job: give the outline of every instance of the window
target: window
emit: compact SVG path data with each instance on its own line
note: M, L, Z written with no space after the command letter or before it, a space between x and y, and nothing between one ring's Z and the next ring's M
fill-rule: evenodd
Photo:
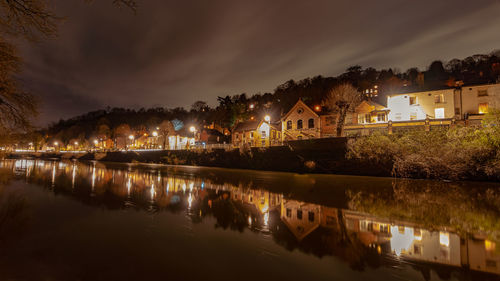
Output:
M335 225L337 222L336 218L332 216L326 216L326 224L329 225Z
M251 133L249 135L252 140L253 137L253 132L249 132Z
M298 136L297 138L298 140L302 140L302 136Z
M488 103L480 103L478 107L478 111L480 114L484 114L488 112Z
M266 138L267 134L268 133L264 130L261 131L261 136L262 138Z
M286 125L287 129L288 130L292 129L292 121L290 120L287 121L287 127Z
M487 89L483 89L485 90L478 90L477 95L479 97L488 96L488 92Z
M286 210L286 217L291 217L291 210L292 209L288 208Z
M437 119L441 119L445 118L444 108L435 108L435 118Z
M415 111L411 112L410 113L410 120L416 120L417 118L417 112Z
M455 108L455 115L460 115L460 108Z
M302 210L297 210L297 219L302 219Z
M235 135L235 139L238 140L239 136L237 132Z
M314 217L315 217L313 212L309 211L308 214L308 219L311 223L312 222L314 221Z
M297 119L297 129L302 129L303 127L303 122L300 118L298 121Z
M434 96L435 103L444 103L444 94L438 94Z
M371 123L371 115L369 114L365 114L365 123Z
M417 97L415 96L410 96L409 103L411 105L417 104Z
M386 118L384 117L386 117L385 113L378 113L377 116L377 121L380 122L385 122Z
M314 128L314 118L313 120L312 118L308 120L308 128Z
M422 245L420 245L414 244L414 254L417 255L421 255L422 253Z
M358 123L360 124L364 123L364 115L363 114L359 114L358 117Z

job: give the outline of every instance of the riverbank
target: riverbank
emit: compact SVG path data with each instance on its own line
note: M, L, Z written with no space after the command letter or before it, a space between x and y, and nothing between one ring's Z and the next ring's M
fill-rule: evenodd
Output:
M372 176L391 176L391 167L384 167L375 162L346 158L347 138L326 138L324 139L305 140L289 142L287 146L276 146L264 148L252 148L245 150L236 149L228 151L222 149L204 150L178 150L113 152L93 153L18 153L6 155L10 158L30 157L44 159L66 159L93 160L107 162L132 163L153 163L173 165L185 165L258 170L303 173L338 174Z

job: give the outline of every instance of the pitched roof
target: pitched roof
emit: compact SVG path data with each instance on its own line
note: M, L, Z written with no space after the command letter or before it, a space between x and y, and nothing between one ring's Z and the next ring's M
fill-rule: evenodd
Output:
M313 113L316 117L319 117L319 115L300 99L299 99L295 105L281 118L283 120L287 118L298 106L302 106L307 110L308 110Z
M251 121L247 121L241 122L236 124L232 131L235 132L252 131L257 129L260 123L260 121L254 120L249 120Z

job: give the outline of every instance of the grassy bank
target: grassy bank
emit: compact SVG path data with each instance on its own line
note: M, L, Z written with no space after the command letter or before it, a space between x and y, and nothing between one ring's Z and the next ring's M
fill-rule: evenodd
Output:
M481 127L456 127L448 129L432 130L428 132L422 131L411 131L403 133L390 135L376 134L351 140L348 145L347 157L351 159L357 159L361 161L369 161L378 163L382 166L392 167L392 175L399 177L459 180L487 180L496 181L500 180L500 111L495 111L485 116Z

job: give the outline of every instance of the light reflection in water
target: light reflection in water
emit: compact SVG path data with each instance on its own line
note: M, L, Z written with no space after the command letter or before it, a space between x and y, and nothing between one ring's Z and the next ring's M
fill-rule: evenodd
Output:
M500 274L500 256L496 251L496 242L486 239L461 239L459 235L445 228L435 231L425 229L414 222L392 221L385 218L380 218L346 209L341 209L293 199L281 194L264 190L247 188L226 183L214 183L206 179L188 178L167 173L162 174L159 170L147 171L129 168L126 172L107 169L94 163L90 166L74 163L70 165L52 162L19 162L24 160L14 161L13 170L20 171L25 178L48 176L51 187L56 186L56 182L64 177L71 178L71 189L82 190L90 185L90 195L96 200L104 200L99 198L105 189L113 194L116 198L122 198L126 205L142 206L148 210L164 210L178 206L184 206L189 214L202 218L210 214L221 220L214 209L229 206L233 214L223 213L229 218L228 224L241 224L255 231L268 231L283 235L283 230L299 244L311 237L324 234L324 241L333 240L332 235L338 235L337 239L346 239L340 233L346 232L357 240L349 243L371 249L381 257L388 255L417 262L444 264L458 268L464 266L464 261L468 262L467 266L473 269ZM318 244L323 251L333 245ZM149 197L147 204L141 201ZM58 183L57 188L64 189ZM134 186L133 195L130 189ZM239 218L236 214L243 214ZM165 189L160 188L165 184Z

